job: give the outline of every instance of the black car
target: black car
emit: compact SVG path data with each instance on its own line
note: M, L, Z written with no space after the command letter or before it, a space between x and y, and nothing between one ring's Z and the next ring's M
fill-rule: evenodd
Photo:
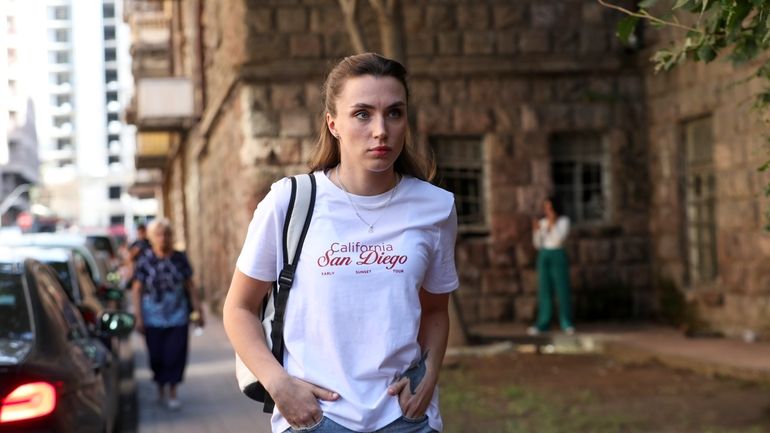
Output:
M48 432L109 433L113 431L116 413L110 402L109 392L120 392L115 384L110 385L112 369L119 368L110 351L97 339L90 334L77 308L71 303L50 267L32 259L22 259L12 250L0 249L0 431L27 432ZM121 335L129 334L133 326L133 317L127 313L107 312L99 317L100 331Z

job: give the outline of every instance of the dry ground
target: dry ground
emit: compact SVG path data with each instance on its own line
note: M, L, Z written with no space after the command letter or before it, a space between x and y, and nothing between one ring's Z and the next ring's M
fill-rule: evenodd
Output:
M442 373L441 386L441 403L445 424L445 433L721 433L770 433L770 386L719 378L706 377L693 373L675 370L656 364L622 364L602 355L546 355L508 353L489 357L463 357L452 359Z

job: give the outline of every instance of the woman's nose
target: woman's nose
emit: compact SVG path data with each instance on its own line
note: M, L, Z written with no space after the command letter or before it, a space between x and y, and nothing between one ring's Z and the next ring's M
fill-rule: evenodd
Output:
M376 117L372 125L373 129L372 133L374 138L381 140L387 139L387 124L386 120L384 116L376 116Z

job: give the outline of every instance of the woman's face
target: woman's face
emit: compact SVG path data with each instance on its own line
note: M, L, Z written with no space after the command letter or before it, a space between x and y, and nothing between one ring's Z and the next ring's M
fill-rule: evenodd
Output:
M546 217L552 217L556 216L556 213L550 200L547 200L543 202L543 207L544 213Z
M403 148L407 129L406 94L404 87L396 78L366 75L347 79L336 101L336 116L327 115L327 124L333 135L337 136L340 144L340 154L343 165L375 172L381 172L390 170Z
M163 251L165 252L171 250L172 240L171 232L170 228L163 227L162 225L158 225L153 227L153 229L148 231L148 239L153 247L157 250Z

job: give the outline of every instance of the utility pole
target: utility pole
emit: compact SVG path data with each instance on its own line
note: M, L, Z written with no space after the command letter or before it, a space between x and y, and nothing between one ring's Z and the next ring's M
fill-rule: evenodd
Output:
M33 185L28 183L18 185L0 204L0 227L2 227L2 217L6 211L10 208L21 195L29 190Z

